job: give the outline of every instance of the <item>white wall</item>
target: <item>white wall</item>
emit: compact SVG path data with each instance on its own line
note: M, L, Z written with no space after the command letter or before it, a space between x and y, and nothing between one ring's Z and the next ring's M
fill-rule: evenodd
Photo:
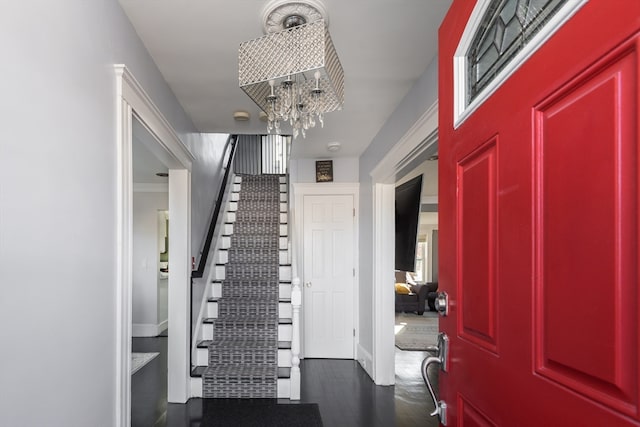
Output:
M113 0L31 0L18 2L3 2L0 17L0 49L4 66L0 68L0 119L0 340L2 347L0 354L0 425L64 427L111 426L115 425L116 229L116 136L114 63L125 63L182 138L193 148L200 138L142 44L117 2Z
M373 221L373 204L371 171L437 99L437 86L438 68L437 59L434 59L398 106L369 146L361 156L359 164L360 199L360 220L359 224L360 232L360 279L358 295L360 299L359 323L360 327L358 336L359 344L363 351L369 354L373 354L373 268L373 243L372 239Z
M290 181L296 183L316 183L315 166L316 160L333 160L333 166L334 178L333 182L340 182L351 183L358 182L359 178L358 170L359 170L359 158L329 158L307 159L291 159L290 164Z
M168 210L168 192L139 192L135 191L133 195L133 258L132 262L133 278L132 312L133 336L156 336L160 325L167 320L167 317L160 318L159 279L159 273L158 264L159 260L158 239L158 210Z

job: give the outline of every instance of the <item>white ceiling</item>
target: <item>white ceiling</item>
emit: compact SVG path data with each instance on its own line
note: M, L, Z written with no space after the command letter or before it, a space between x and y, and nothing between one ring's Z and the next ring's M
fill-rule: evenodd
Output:
M345 72L345 104L343 110L327 114L324 128L310 129L306 139L299 138L292 146L293 158L329 157L326 143L340 141L343 149L332 156L357 157L362 153L411 87L433 59L437 51L437 30L452 0L323 0L329 19L329 30ZM237 50L240 43L263 35L261 17L268 0L118 0L171 88L199 131L247 134L261 134L266 132L266 125L258 119L259 109L238 86L238 69ZM245 110L251 113L250 122L236 123L232 117L234 110Z
M133 180L134 183L141 183L164 184L168 183L168 177L158 177L155 173L168 173L168 167L151 151L149 147L153 147L158 145L155 139L139 121L138 119L134 117L132 129Z

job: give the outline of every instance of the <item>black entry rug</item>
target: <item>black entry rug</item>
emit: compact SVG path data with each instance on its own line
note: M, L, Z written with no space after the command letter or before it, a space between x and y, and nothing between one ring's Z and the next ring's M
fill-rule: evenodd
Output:
M322 421L318 405L314 403L306 403L278 404L274 399L203 399L203 420L201 427L235 426L242 427L323 427Z

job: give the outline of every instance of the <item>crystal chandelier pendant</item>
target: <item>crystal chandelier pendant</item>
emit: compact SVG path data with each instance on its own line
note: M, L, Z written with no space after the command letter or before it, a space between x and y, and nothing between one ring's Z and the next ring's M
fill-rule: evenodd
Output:
M320 123L320 127L324 127L324 114L341 109L344 102L344 73L326 26L324 6L317 0L297 0L290 3L284 3L280 0L272 0L272 7L265 9L265 30L268 34L263 37L242 43L239 49L239 76L240 86L267 115L267 132L280 134L283 130L283 123L290 128L295 139L300 134L306 138L306 131Z

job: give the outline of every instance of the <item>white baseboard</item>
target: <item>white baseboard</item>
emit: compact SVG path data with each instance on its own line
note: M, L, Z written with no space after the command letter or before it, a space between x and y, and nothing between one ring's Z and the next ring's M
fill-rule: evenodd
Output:
M357 348L357 359L359 364L372 379L374 378L373 373L373 363L371 354L367 351L358 343Z
M158 324L132 324L132 337L155 337L157 336L168 327L168 321L166 320Z

